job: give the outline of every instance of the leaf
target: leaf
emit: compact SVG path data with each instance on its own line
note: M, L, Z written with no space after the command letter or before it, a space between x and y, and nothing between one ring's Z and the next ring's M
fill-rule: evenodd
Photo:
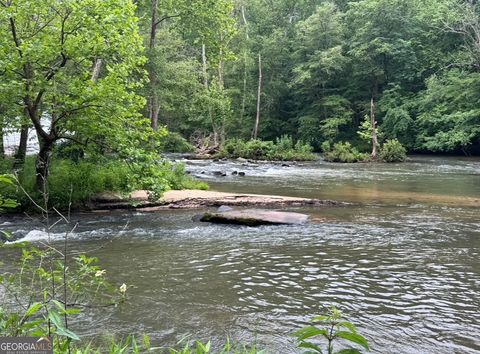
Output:
M308 338L310 338L318 335L322 335L325 337L329 336L328 335L328 331L325 329L320 329L316 327L312 326L309 326L298 330L292 334L295 337L299 340L302 341Z
M319 316L313 317L311 321L314 322L324 322L328 321L329 317L327 316L321 315L323 316Z
M56 329L56 333L61 336L64 336L73 340L80 340L80 338L73 332L65 328L64 327L61 319L58 313L54 311L49 311L48 316L49 320L55 325Z
M342 338L349 341L360 345L367 350L369 350L368 342L364 337L359 334L345 331L339 331L334 335L337 337Z
M357 331L355 325L353 323L346 321L344 321L339 323L339 326L344 327L350 330L351 332L356 333L357 333Z
M38 312L42 307L42 304L37 302L31 305L26 312L24 316L24 318L27 318L32 316Z
M58 313L54 311L49 311L48 314L48 319L58 328L62 328L63 326L61 320L61 319Z
M323 353L320 347L319 346L314 344L314 343L307 342L303 342L298 345L299 349L300 348L312 349L316 351L318 353Z
M336 354L361 354L361 353L358 349L350 348L348 349L344 349L337 352Z

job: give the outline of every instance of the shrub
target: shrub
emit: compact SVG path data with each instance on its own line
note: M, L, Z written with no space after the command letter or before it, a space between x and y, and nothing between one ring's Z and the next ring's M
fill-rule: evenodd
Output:
M301 141L297 141L295 145L292 138L286 135L276 139L275 143L271 141L253 140L245 142L238 139L231 139L226 141L223 145L217 157L238 158L240 157L255 160L291 161L293 160L304 161L314 160L316 157L311 146Z
M167 136L162 137L161 148L162 152L185 153L194 151L194 147L184 138L178 133L174 132L168 132Z
M207 184L203 182L199 181L188 175L185 171L185 166L182 164L176 164L166 163L164 170L164 177L168 183L171 189L177 190L188 189L197 189L206 190L209 188Z
M406 157L406 150L400 142L396 139L392 139L385 142L382 147L379 155L379 159L384 162L400 162L405 161Z
M361 153L354 147L348 142L340 142L335 144L330 150L330 144L322 144L322 148L329 150L324 151L324 157L326 161L333 162L340 162L349 163L360 162L364 162L369 160L369 155L365 153Z
M245 149L243 157L256 160L263 160L267 159L267 157L272 151L274 147L274 143L271 141L253 140L249 140L245 145Z
M297 338L299 348L309 349L308 353L324 353L333 354L334 352L334 344L339 341L343 340L351 345L355 345L369 351L369 345L366 338L359 334L354 324L348 321L340 310L332 306L326 315L317 316L312 319L312 324L293 333L293 336ZM361 354L360 350L351 346L350 348L337 351L335 353L342 353ZM322 343L325 346L322 348Z
M223 157L236 158L241 157L245 155L246 147L246 143L243 141L239 139L229 139L224 143L220 150L219 157Z
M208 189L208 185L193 178L185 173L184 166L167 162L156 161L150 164L138 164L131 162L103 159L94 161L82 159L77 162L69 160L52 159L48 181L48 199L52 207L63 210L69 208L70 204L74 207L79 207L85 204L93 194L107 191L112 192L128 193L137 189L143 189L152 191L154 196L158 197L164 192L170 189ZM20 184L27 193L29 197L12 186L0 187L0 193L4 199L16 199L24 210L35 207L30 198L39 203L43 198L42 194L35 189L35 160L34 156L28 156L23 169L19 177Z

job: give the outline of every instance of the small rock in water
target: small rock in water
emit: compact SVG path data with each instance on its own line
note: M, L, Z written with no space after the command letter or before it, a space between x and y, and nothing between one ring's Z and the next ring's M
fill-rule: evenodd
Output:
M197 214L192 217L192 221L197 222L201 221L202 217L203 219L203 214Z
M200 174L205 174L205 171L201 171Z
M290 167L290 165L286 163L282 163L282 165L280 166L285 167Z
M230 174L234 175L238 175L238 171L234 171Z
M238 176L245 176L246 175L245 172L238 172Z
M232 211L233 209L234 208L224 205L220 206L217 210L217 212L223 212Z
M233 224L250 226L271 225L299 224L303 224L307 222L309 215L291 212L285 212L257 209L246 209L244 210L235 210L213 213L205 213L200 219L199 221L226 224Z
M221 171L214 171L213 174L215 176L223 176L225 174L226 176L226 173Z

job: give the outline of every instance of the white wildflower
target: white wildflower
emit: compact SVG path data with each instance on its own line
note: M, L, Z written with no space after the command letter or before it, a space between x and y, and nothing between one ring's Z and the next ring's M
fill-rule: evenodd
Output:
M127 286L124 282L120 287L120 291L121 293L125 293L127 289Z
M100 270L95 273L95 277L101 277L105 275L106 271L105 268L104 270Z

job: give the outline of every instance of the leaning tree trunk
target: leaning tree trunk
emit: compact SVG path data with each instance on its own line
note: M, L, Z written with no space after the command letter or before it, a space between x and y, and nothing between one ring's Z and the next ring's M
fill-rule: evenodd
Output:
M19 145L16 153L14 157L14 169L22 169L24 165L25 161L27 148L28 138L29 127L27 124L23 124L21 128Z
M50 156L54 146L54 140L45 140L39 139L41 142L41 146L36 158L36 162L35 166L36 170L36 187L38 191L45 191L46 182L48 177L49 169Z
M259 72L258 81L257 102L257 106L256 119L254 129L252 135L252 139L255 140L257 139L260 120L260 105L261 101L262 81L262 70L261 55L259 52L258 58L258 62Z

